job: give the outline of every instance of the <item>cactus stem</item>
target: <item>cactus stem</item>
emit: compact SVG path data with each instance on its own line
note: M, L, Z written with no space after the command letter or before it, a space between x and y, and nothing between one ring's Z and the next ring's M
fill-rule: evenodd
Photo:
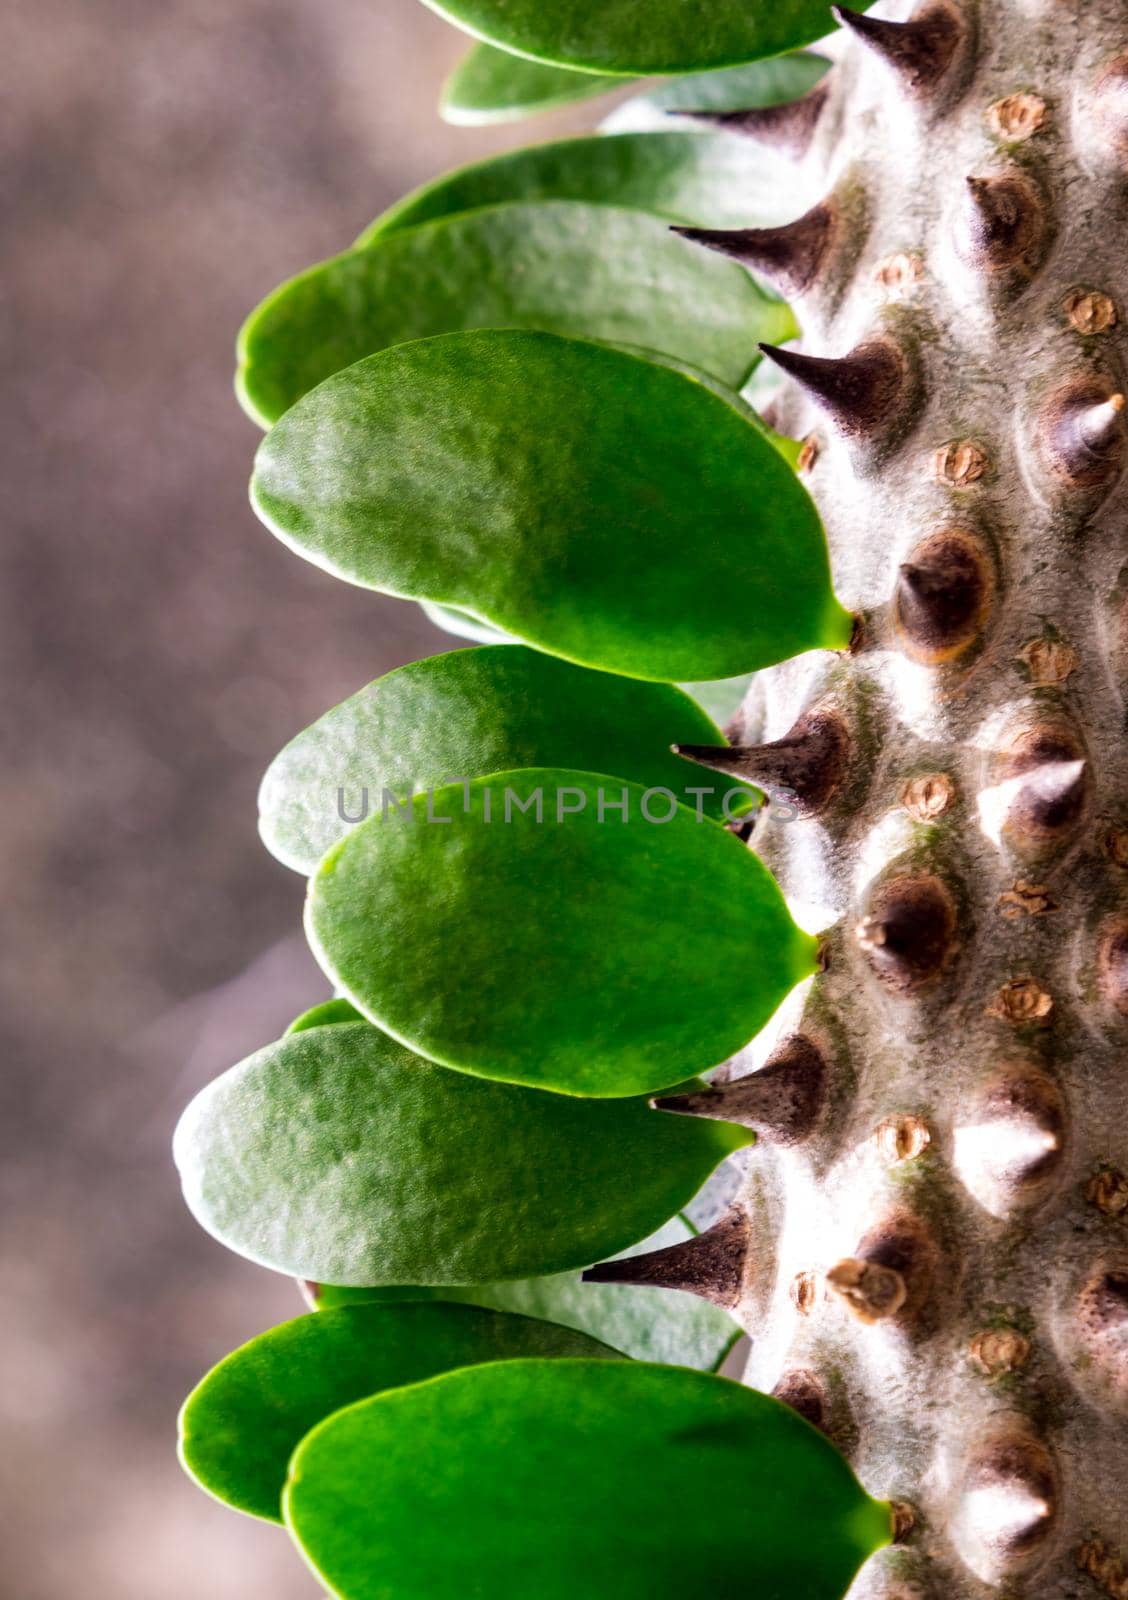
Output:
M844 357L835 359L819 358L762 343L758 349L798 383L830 415L843 433L849 436L871 436L894 421L906 391L907 376L903 357L888 341L882 340L860 345Z
M749 137L796 160L801 159L809 149L828 98L829 86L824 78L799 100L778 105L753 108L742 111L708 111L678 112L726 131Z
M750 1240L750 1225L747 1213L735 1207L705 1232L675 1245L647 1253L596 1264L581 1275L584 1282L626 1284L679 1290L697 1295L726 1309L733 1309L740 1301L744 1287Z
M782 1043L758 1072L684 1095L656 1098L650 1102L658 1110L725 1121L754 1129L773 1142L789 1146L806 1138L816 1125L826 1100L827 1063L812 1041L797 1034Z
M1039 853L1071 837L1085 814L1090 784L1089 764L1072 730L1063 726L1039 726L1019 734L998 764L994 783L980 792L976 799L982 831L998 848L1004 841L1027 853Z
M732 257L751 269L786 298L800 297L809 290L823 271L831 250L836 228L835 208L829 202L820 202L803 216L783 226L736 230L719 230L675 225L671 230L689 240Z
M932 0L920 9L912 19L903 23L881 20L837 6L830 7L834 18L891 67L907 90L914 94L926 94L935 88L951 68L966 33L966 25L957 10L945 0Z
M844 782L849 758L849 736L842 718L830 711L815 711L803 715L784 738L763 745L722 747L687 745L673 745L674 753L715 771L735 775L771 792L784 792L802 815L814 815L825 808Z

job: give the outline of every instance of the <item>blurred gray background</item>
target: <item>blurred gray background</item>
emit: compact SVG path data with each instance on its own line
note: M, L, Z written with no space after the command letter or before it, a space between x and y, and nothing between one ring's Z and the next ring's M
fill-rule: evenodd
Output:
M589 120L591 109L494 132L445 128L433 110L441 79L467 42L414 0L9 0L0 23L0 143L3 536L0 629L4 689L0 823L4 843L0 1241L1 1596L22 1600L309 1600L320 1592L281 1532L221 1509L192 1488L174 1460L174 1417L182 1396L212 1362L249 1336L301 1310L293 1285L236 1259L199 1232L182 1207L167 1147L177 1112L200 1084L263 1042L327 991L299 936L303 883L267 857L255 835L256 782L276 748L324 709L389 667L451 645L414 608L346 587L292 557L253 520L244 491L257 434L231 398L232 340L243 316L277 281L344 246L392 198L446 167Z

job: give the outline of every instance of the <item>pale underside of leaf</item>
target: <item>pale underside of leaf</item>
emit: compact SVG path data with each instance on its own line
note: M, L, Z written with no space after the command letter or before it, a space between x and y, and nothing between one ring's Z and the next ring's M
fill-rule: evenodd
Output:
M368 1024L341 1024L303 1030L253 1055L202 1090L181 1118L173 1147L188 1206L205 1229L238 1253L289 1276L347 1285L468 1285L576 1270L642 1240L687 1204L719 1163L752 1140L746 1129L653 1113L646 1099L588 1101L493 1083L449 1071L412 1055Z
M440 1289L409 1287L387 1290L314 1285L312 1298L318 1309L362 1303L369 1299L400 1301L416 1297L485 1306L538 1318L584 1332L635 1359L687 1366L710 1372L720 1366L740 1335L741 1329L724 1310L691 1293L620 1284L583 1282L578 1274L571 1273L520 1281ZM679 1216L622 1255L629 1256L670 1247L693 1237L695 1230Z
M275 857L309 877L325 854L368 814L404 805L406 795L513 768L555 766L602 771L645 784L668 787L683 804L694 806L701 773L671 753L671 744L722 744L724 736L694 702L676 688L587 671L519 645L493 645L424 659L388 673L331 710L289 743L270 765L259 791L260 833ZM736 817L752 805L752 794L719 781L702 800L707 814L720 821L729 795L728 814Z
M250 1341L213 1368L187 1398L180 1414L180 1460L201 1488L242 1513L281 1522L281 1499L291 1455L306 1433L336 1411L386 1389L422 1381L442 1372L475 1364L519 1357L613 1358L618 1352L578 1331L531 1318L467 1305L422 1304L346 1307L288 1321Z
M504 153L451 172L409 194L379 217L355 241L361 248L392 232L440 218L504 202L561 199L579 200L647 211L670 222L717 228L766 226L784 222L796 214L794 176L783 180L778 167L751 141L736 134L708 131L700 123L691 131L674 131L668 125L660 131L612 133L557 141Z
M444 82L439 109L444 121L460 126L480 126L507 122L595 96L607 94L619 86L617 81L523 58L481 42L471 48Z

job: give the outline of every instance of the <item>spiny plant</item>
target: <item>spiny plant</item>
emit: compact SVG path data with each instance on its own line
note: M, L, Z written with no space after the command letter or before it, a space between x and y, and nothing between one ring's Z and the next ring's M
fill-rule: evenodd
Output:
M302 1279L313 1309L221 1362L185 1403L182 1459L202 1486L244 1512L284 1522L324 1585L346 1600L731 1595L957 1600L1128 1595L1124 1415L1128 1392L1128 1184L1121 1061L1128 1015L1124 683L1128 630L1122 320L1128 150L1128 17L1120 0L945 0L834 12L837 65L801 50L832 27L821 0L449 0L440 10L479 40L446 87L445 113L458 122L500 121L650 77L595 135L497 156L427 185L377 219L352 248L278 289L244 327L238 392L266 429L251 490L258 515L297 553L351 582L422 603L438 623L477 643L378 679L298 736L270 766L260 797L266 845L310 880L307 932L337 995L202 1092L181 1120L176 1150L189 1204L206 1229L249 1258ZM753 1336L746 1388L716 1374L740 1326Z

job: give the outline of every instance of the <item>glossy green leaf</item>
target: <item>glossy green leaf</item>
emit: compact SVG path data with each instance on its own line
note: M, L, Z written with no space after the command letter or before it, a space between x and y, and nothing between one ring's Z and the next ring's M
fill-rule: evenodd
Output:
M385 1305L413 1300L455 1302L525 1315L582 1332L633 1358L716 1371L741 1335L741 1329L726 1312L694 1294L614 1284L584 1283L576 1272L522 1280L465 1286L346 1287L300 1280L301 1291L312 1309L320 1310L376 1302ZM722 1164L697 1193L684 1214L672 1218L655 1233L619 1254L627 1257L680 1244L717 1220L731 1199L731 1162ZM356 1020L358 1014L348 1006L349 1015L336 1014L332 1008L345 1002L330 1001L299 1018L288 1034L322 1013L324 1026Z
M342 997L335 997L318 1004L299 1015L286 1030L285 1037L313 1028L350 1022L365 1021L363 1015L347 1000Z
M729 66L773 56L810 43L833 30L834 21L824 0L702 0L690 6L683 0L607 0L596 6L589 0L425 0L434 11L481 40L523 56L581 70L631 76L684 73Z
M564 1357L605 1359L618 1353L578 1332L534 1319L454 1303L346 1307L289 1321L248 1342L214 1367L188 1397L180 1413L180 1458L187 1471L203 1489L237 1510L268 1520L281 1521L281 1497L292 1452L310 1430L337 1410L387 1389L416 1383L451 1369L521 1357Z
M584 1332L636 1359L716 1370L741 1334L739 1326L723 1310L688 1292L609 1284L583 1283L576 1272L513 1282L460 1287L371 1289L307 1284L313 1303L319 1310L377 1300L421 1298L451 1301L520 1313ZM682 1243L694 1232L681 1218L674 1218L650 1237L622 1254L633 1255Z
M646 211L671 221L721 229L773 224L794 215L793 182L782 192L776 168L753 141L732 133L708 132L699 124L699 131L629 132L563 140L507 152L449 173L409 194L375 220L356 242L361 248L393 232L447 216L506 202L563 199L594 202Z
M721 70L681 75L649 85L613 109L600 125L606 132L619 134L624 130L646 130L674 126L669 119L679 113L710 110L720 112L739 111L785 103L803 97L826 73L831 63L824 57L807 51ZM794 186L794 172L790 164L771 157L762 146L755 146L760 166L791 172L790 181ZM679 126L700 128L702 124L684 123Z
M268 849L280 860L309 877L325 854L366 814L402 804L408 791L423 792L456 780L527 767L559 766L601 772L671 789L684 805L696 806L693 793L708 782L699 769L671 753L671 743L720 744L724 736L692 700L676 688L589 671L518 645L492 645L431 657L392 671L330 711L288 744L267 769L259 794L260 830ZM702 797L707 813L721 820L724 795L733 793L732 816L750 807L751 793L717 779L711 796Z
M785 460L735 406L691 374L620 350L539 332L489 330L448 335L390 349L336 373L285 414L259 448L251 494L259 515L284 542L320 566L363 586L456 607L561 657L631 676L669 681L733 677L813 648L845 649L853 621L832 593L825 539L815 507Z
M645 1099L586 1101L488 1082L422 1061L367 1024L342 1024L302 1031L261 1050L205 1088L185 1110L173 1148L189 1207L205 1229L243 1256L291 1276L344 1285L485 1283L577 1269L625 1248L681 1210L725 1156L751 1141L746 1129L654 1113Z
M764 294L741 264L694 247L648 213L570 200L547 200L500 205L449 217L386 236L366 248L351 250L292 279L268 297L246 322L239 338L237 392L252 418L268 426L313 387L342 368L391 345L463 329L498 327L526 327L662 350L700 367L738 390L758 360L757 341L779 342L796 336L794 317L785 303Z
M444 83L439 111L446 122L467 127L508 122L615 90L620 84L602 75L597 76L519 57L481 42L470 49Z
M840 1600L863 1561L891 1540L891 1509L865 1495L844 1459L824 1437L781 1402L720 1378L661 1365L563 1360L506 1362L467 1369L367 1400L336 1414L308 1435L294 1456L284 1500L286 1522L317 1574L344 1600L462 1600L470 1593L497 1600L711 1600L718 1596L771 1600Z
M662 791L561 768L501 773L417 798L410 814L373 815L328 854L309 888L306 932L330 979L375 1023L423 1055L459 1070L572 1095L621 1096L656 1092L724 1060L754 1037L793 986L816 970L817 941L794 925L771 873L731 833L704 820Z

